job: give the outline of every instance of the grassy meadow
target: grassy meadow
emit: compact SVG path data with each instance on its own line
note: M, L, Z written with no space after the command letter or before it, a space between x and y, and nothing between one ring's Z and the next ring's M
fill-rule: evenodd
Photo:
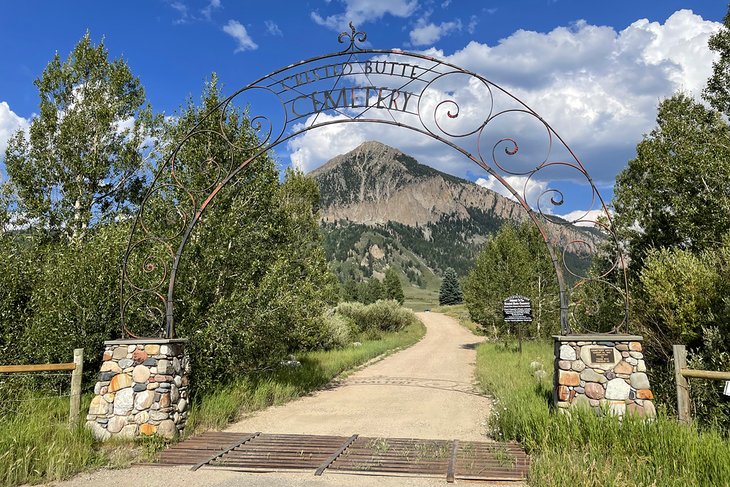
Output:
M471 319L465 304L458 304L460 305L435 306L431 311L442 313L458 320L460 324L468 329L476 335L484 335L486 334L483 328L473 321Z

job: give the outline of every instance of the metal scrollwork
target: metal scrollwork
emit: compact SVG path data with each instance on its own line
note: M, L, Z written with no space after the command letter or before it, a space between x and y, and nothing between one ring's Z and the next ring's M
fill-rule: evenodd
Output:
M589 300L602 293L584 293L580 290L600 285L617 310L611 333L621 330L628 318L628 286L625 261L619 250L612 254L607 249L620 249L607 207L592 179L574 152L543 118L512 94L482 76L436 58L417 53L362 48L368 36L349 23L350 31L340 33L337 40L347 46L344 50L305 60L279 69L238 90L202 118L215 123L199 124L182 138L167 161L159 167L135 218L124 260L121 287L122 333L131 336L142 333L174 336L175 278L194 227L200 222L207 207L260 156L306 132L334 124L369 123L405 129L436 140L462 154L508 190L509 194L538 228L548 248L560 290L561 329L563 333L591 331L592 312L601 307ZM238 105L248 106L245 116L258 137L239 142L227 132L226 122ZM586 194L579 207L585 212L569 222L558 216L557 209L565 206L567 195L575 196L575 186ZM197 139L218 141L228 149L222 152L202 154L186 152L187 143ZM587 273L573 267L570 255L595 256L605 265ZM566 238L560 228L577 224L591 226L577 238ZM560 187L565 180L574 186L570 194Z
M339 34L338 39L338 43L346 43L346 37L349 42L348 47L343 51L345 52L355 50L363 50L356 43L364 43L367 39L367 34L363 31L359 31L354 27L353 22L349 22L349 26L351 30L351 32L344 31Z

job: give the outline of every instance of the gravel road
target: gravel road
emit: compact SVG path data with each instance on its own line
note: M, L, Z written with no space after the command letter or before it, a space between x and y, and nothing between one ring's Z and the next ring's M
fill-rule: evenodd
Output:
M419 343L356 372L325 389L282 406L269 408L230 426L227 431L305 434L351 435L357 433L362 436L407 437L425 439L457 439L471 441L490 441L485 435L485 423L490 410L490 399L478 394L474 381L475 346L482 340L445 315L425 312L417 314L427 328L427 333ZM167 487L171 485L200 486L324 486L328 485L379 486L418 486L445 485L444 479L378 477L326 473L321 477L298 473L249 474L208 469L191 472L185 467L135 467L125 470L105 470L81 475L57 485L68 487L97 487L101 485L144 485L148 487Z

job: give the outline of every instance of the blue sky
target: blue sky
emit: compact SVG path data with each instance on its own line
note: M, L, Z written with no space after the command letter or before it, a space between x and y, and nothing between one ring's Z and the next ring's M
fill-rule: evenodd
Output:
M412 50L440 57L480 74L513 92L550 122L577 153L609 199L614 177L633 155L636 143L653 127L657 102L679 89L698 96L711 67L712 56L706 47L706 38L718 28L727 7L720 1L597 1L539 0L495 1L423 0L359 0L239 2L228 0L152 0L132 2L42 2L30 0L3 3L0 10L0 151L13 131L26 126L38 107L37 93L33 82L57 50L64 58L88 28L95 42L103 36L112 57L123 56L142 82L154 109L172 115L191 93L196 98L210 72L217 72L228 93L275 69L306 58L340 50L336 37L350 19L367 32L370 47ZM471 165L446 148L361 125L344 133L336 127L313 131L276 150L282 166L293 163L308 171L335 155L351 149L361 141L376 137L439 169L498 188ZM580 202L570 202L564 210L586 209ZM549 181L531 181L536 190L545 189Z

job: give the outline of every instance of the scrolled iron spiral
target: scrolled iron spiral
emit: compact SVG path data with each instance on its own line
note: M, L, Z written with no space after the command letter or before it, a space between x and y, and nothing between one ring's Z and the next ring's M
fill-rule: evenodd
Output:
M537 198L536 203L537 209L539 214L545 216L549 215L543 208L542 200L548 196L550 204L554 207L562 206L565 201L564 193L560 190L556 188L547 188L541 192ZM532 176L531 174L525 186L527 187Z
M431 134L437 136L445 135L454 138L463 138L471 136L479 132L490 120L494 105L493 92L488 82L480 77L476 77L470 74L459 71L449 71L436 76L427 83L420 92L417 111L421 125ZM486 90L489 96L488 109L478 120L473 128L458 132L445 127L446 122L458 120L461 115L461 108L458 102L451 97L438 101L429 116L432 120L438 132L435 131L424 122L427 111L424 100L428 100L427 92L431 91L440 93L435 86L437 82L445 80L450 76L467 76L471 79L477 79Z
M275 145L283 136L286 129L289 124L289 119L286 104L279 94L269 87L257 85L250 85L238 91L232 95L221 105L219 117L220 133L231 147L249 152L255 152L261 149ZM271 95L276 103L272 103L272 106L277 106L281 107L281 116L282 120L279 124L279 129L275 131L276 125L272 120L273 115L261 114L248 114L250 126L256 132L258 141L254 145L240 146L228 138L225 128L227 114L235 99L244 94L248 94L255 90L260 90L267 95ZM246 144L251 143L247 139Z
M156 254L149 250L143 251L139 257L139 266L136 270L135 277L139 271L139 278L152 275L156 273L160 276L156 279L152 280L152 284L146 286L136 281L128 271L125 274L126 281L130 288L138 292L154 292L164 286L169 276L169 268L166 259L170 259L175 255L170 244L167 240L157 237L149 236L139 240L135 244L130 247L129 255L134 255L137 250L152 243L156 244L155 248L158 252Z
M572 299L570 303L570 309L571 327L574 332L591 334L612 333L618 333L627 326L625 313L621 320L613 325L610 329L598 330L581 323L579 317L581 308L584 310L583 315L588 316L594 314L588 308L588 303L580 299ZM610 289L615 292L617 297L623 298L624 290L606 279L588 278L577 282L573 287L574 294L581 287L592 283L600 285Z
M549 164L551 154L553 145L553 136L550 127L538 116L534 112L523 109L511 109L509 110L504 110L493 115L481 129L478 134L477 143L478 153L480 158L484 163L492 165L507 175L520 176L528 176L533 174L542 168ZM500 162L499 153L499 149L503 146L503 151L506 156L511 157L517 155L520 151L520 145L514 137L502 137L493 144L491 151L491 160L487 161L482 153L482 140L486 135L490 124L497 120L510 115L526 115L532 119L536 120L544 127L546 139L545 154L541 161L531 167L524 170L518 170L510 167L504 162Z

